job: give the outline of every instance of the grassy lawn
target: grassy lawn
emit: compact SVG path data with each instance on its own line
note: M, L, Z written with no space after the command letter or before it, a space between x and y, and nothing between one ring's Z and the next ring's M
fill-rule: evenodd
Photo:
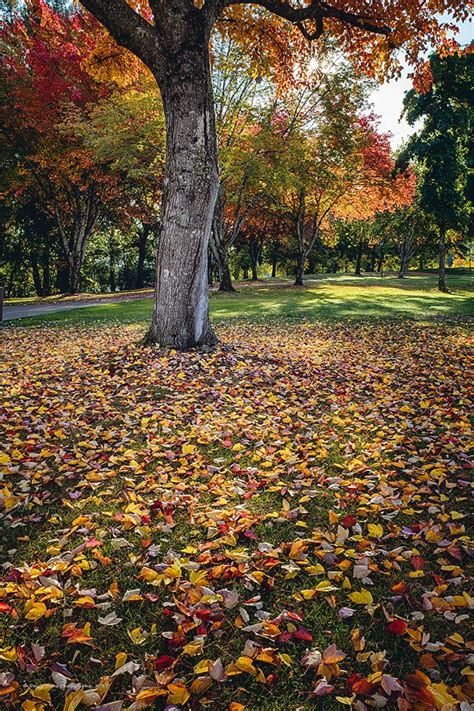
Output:
M368 316L378 318L401 318L422 320L440 316L468 316L474 314L473 280L468 276L451 276L449 282L451 294L442 294L436 290L436 276L412 276L404 281L391 276L383 279L371 276L359 278L344 275L319 275L317 281L310 275L305 288L293 288L290 281L287 286L272 286L263 282L257 287L245 287L235 294L212 293L210 299L212 317L219 322L230 319L259 320L328 319L364 319ZM151 301L138 299L131 302L119 302L43 315L22 321L24 325L46 323L82 323L116 321L127 323L146 321L150 318L152 306Z
M210 297L221 345L213 353L167 353L137 345L151 311L151 301L110 304L24 320L2 329L0 442L0 707L25 711L105 707L104 711L134 711L141 708L246 711L370 709L464 711L474 692L470 680L469 608L473 607L469 574L469 418L471 357L468 280L452 278L453 294L439 295L431 279L326 281L301 289L266 287Z

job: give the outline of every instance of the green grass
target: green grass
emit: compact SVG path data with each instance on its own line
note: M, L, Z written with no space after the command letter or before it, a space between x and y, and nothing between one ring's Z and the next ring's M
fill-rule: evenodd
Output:
M294 288L289 281L287 286L270 286L264 283L257 287L246 287L234 294L212 293L210 299L211 314L215 321L226 321L230 319L282 321L304 319L314 320L351 319L362 320L368 317L388 319L398 318L424 320L440 317L468 316L474 313L473 279L469 276L451 276L448 281L451 292L445 295L437 291L437 279L435 275L415 276L400 280L392 276L381 279L373 276L357 277L345 275L319 275L317 281L310 275L307 279L307 285L302 288ZM41 315L21 320L22 325L89 323L118 321L122 323L145 322L150 318L152 306L151 300L138 300L114 303Z

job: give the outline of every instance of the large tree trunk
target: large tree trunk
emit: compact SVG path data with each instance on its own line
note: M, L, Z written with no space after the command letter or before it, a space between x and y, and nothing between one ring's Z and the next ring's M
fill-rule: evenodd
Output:
M445 232L444 228L440 228L439 245L439 259L438 282L438 290L442 292L447 293L448 291L446 283L445 273L446 267L446 245Z
M183 350L201 346L210 346L216 343L208 313L207 253L211 226L218 185L217 152L214 112L207 37L190 37L179 52L172 53L157 78L161 91L165 113L167 137L165 177L156 265L155 303L151 325L145 341ZM205 33L204 28L194 27L191 34Z

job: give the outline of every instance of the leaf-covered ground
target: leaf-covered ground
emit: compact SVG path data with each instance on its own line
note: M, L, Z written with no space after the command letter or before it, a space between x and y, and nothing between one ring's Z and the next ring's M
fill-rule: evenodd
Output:
M112 711L147 708L274 709L336 708L463 711L470 708L473 652L466 638L472 601L468 577L469 429L470 352L467 324L378 323L364 324L233 325L220 329L221 345L215 353L168 354L136 345L142 327L9 328L2 332L0 494L2 579L0 585L0 705L32 711L89 707Z

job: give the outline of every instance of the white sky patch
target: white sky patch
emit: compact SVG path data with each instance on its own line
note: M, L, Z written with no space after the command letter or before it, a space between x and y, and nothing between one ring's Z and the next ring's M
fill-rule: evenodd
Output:
M393 149L397 148L416 130L417 126L410 127L405 120L400 118L403 108L403 98L406 91L412 88L411 81L407 78L408 70L405 68L400 78L383 84L372 93L371 98L374 112L380 117L380 130L392 133L391 144ZM466 22L461 25L456 38L461 45L469 44L473 39L473 22Z

